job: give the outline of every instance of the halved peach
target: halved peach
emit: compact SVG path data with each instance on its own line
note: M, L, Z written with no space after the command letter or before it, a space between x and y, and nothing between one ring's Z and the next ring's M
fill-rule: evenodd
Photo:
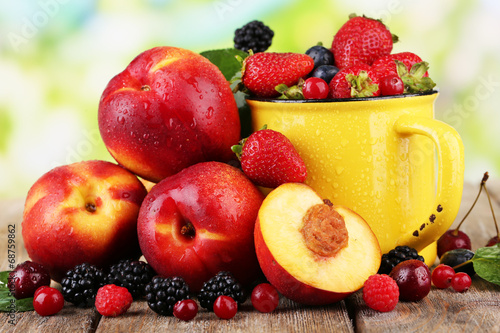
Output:
M269 282L276 287L283 296L302 304L317 305L327 304L339 301L361 288L368 277L377 273L381 260L381 250L376 237L367 223L362 217L346 207L332 205L329 201L325 201L308 185L296 183L288 183L280 186L271 192L263 202L259 211L255 229L255 241L257 257L262 270Z

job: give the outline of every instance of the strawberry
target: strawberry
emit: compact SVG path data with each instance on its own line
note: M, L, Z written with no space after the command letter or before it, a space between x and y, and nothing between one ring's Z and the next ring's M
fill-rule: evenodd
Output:
M393 42L397 42L397 36L393 35L380 20L376 20L362 16L362 17L351 14L348 21L341 27L335 35L330 49L334 55L335 65L340 69L362 63L370 65L377 59L391 53L393 46Z
M289 87L297 84L300 79L310 73L314 67L314 60L309 56L305 54L291 53L279 53L261 52L249 56L243 61L242 74L242 83L249 91L259 97L275 97L281 94L275 89L277 85L284 84Z
M271 188L275 188L284 183L293 182L304 182L307 175L305 164L293 145L287 137L281 133L267 128L264 125L264 128L251 134L247 139L243 139L240 144L232 147L233 152L235 152L241 162L241 166L243 171L248 178L257 185Z
M389 75L397 75L402 79L405 88L403 93L415 93L429 91L435 87L435 84L428 74L429 63L423 61L418 55L410 52L403 52L382 57L376 60L373 64L371 68L376 73L380 80Z
M329 85L331 98L343 98L360 97L379 96L380 92L378 84L379 79L375 72L372 71L370 66L365 64L359 64L342 69L334 76Z
M406 65L408 71L410 71L412 66L416 63L422 62L422 59L417 55L411 52L401 52L384 56L376 60L372 65L372 70L378 72L378 75L381 79L386 76L390 74L397 74L397 69L396 62L393 60L398 60L402 62ZM424 77L428 77L428 72L425 72Z

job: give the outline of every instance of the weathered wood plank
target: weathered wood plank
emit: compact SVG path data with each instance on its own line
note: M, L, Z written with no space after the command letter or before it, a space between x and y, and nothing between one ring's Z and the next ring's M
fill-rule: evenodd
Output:
M428 297L419 302L400 302L394 311L387 313L379 313L367 308L362 299L361 290L342 302L327 307L304 307L283 298L278 309L270 314L261 314L254 310L249 301L245 303L235 317L228 321L218 319L213 313L202 310L194 320L186 323L171 317L163 317L152 312L144 301L134 302L126 315L115 318L102 317L93 309L79 309L67 304L60 313L52 317L41 317L34 312L16 313L17 325L8 324L9 315L4 313L0 314L0 332L109 332L173 331L184 332L202 331L206 332L223 331L308 332L319 332L332 331L336 332L409 331L428 331L443 332L451 330L473 332L477 331L500 332L500 287L489 283L476 276L473 280L473 286L467 293L459 294L450 289L446 290L432 289ZM6 247L8 236L7 224L15 224L16 264L29 259L22 244L21 223L24 200L2 200L0 204L0 270L9 270ZM486 196L484 192L461 229L471 236L473 249L483 246L496 232ZM453 225L457 225L470 207L479 189L479 183L465 186L460 211ZM489 179L487 186L493 200L496 216L500 219L500 180Z
M270 332L323 332L327 331L340 332L353 332L354 328L348 316L344 302L325 307L316 307L304 308L289 300L282 298L279 307L272 313L266 314L255 311L249 301L244 303L234 318L230 320L220 320L214 313L201 309L197 316L191 322L184 322L172 317L158 315L149 309L145 301L134 302L126 315L119 318L112 318L102 317L96 332L107 332L111 331L128 332L146 332L155 330L162 331L185 332L224 332L243 331Z
M472 287L465 293L458 293L450 289L440 290L433 287L430 294L420 302L399 302L393 311L385 313L376 312L368 308L364 303L361 292L357 293L348 299L347 303L349 307L353 309L356 330L360 332L492 332L500 332L500 286L489 283L475 275Z

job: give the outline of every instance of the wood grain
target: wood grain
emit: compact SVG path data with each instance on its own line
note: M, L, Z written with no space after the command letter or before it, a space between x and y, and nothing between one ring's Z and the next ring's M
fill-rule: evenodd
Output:
M189 322L183 322L172 317L162 317L151 311L145 301L135 301L125 315L115 318L102 317L93 309L80 309L68 304L56 316L42 317L33 312L15 313L16 325L9 324L9 314L0 313L0 332L140 332L161 331L184 332L247 332L381 332L500 332L500 287L487 282L475 275L470 291L462 294L449 289L445 290L432 289L430 294L420 302L399 302L395 310L387 313L381 313L371 310L363 303L361 290L343 301L329 306L317 307L304 307L282 297L280 305L273 313L263 314L254 310L249 300L244 304L232 320L219 320L214 313L201 310L195 319ZM7 224L15 225L16 257L16 264L29 259L22 244L21 223L24 200L2 200L0 204L0 270L9 270L9 263L5 255L8 233ZM484 192L461 229L471 236L473 249L481 247L496 233L488 201ZM464 188L461 208L453 225L457 225L469 209L478 192L480 179L477 184L467 184ZM487 184L493 203L497 219L500 219L500 180L489 180Z

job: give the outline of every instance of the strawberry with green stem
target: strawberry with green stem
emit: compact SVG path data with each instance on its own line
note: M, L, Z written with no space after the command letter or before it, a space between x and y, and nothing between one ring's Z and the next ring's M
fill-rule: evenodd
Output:
M239 145L234 145L232 149L240 160L242 169L246 176L257 185L270 188L275 188L282 184L290 182L304 182L307 176L307 172L306 167L302 159L293 145L287 137L281 133L270 129L265 126L262 129L251 134L248 138L241 140Z
M378 83L378 77L375 72L372 71L370 66L365 64L361 64L345 68L339 71L329 83L330 93L330 98L342 98L363 97L378 96L380 95L380 91Z
M248 91L258 97L277 97L282 93L275 88L281 84L290 87L296 85L300 79L310 73L314 67L314 62L312 58L306 54L292 53L282 53L263 52L252 54L243 60L242 65L241 78L241 82Z

